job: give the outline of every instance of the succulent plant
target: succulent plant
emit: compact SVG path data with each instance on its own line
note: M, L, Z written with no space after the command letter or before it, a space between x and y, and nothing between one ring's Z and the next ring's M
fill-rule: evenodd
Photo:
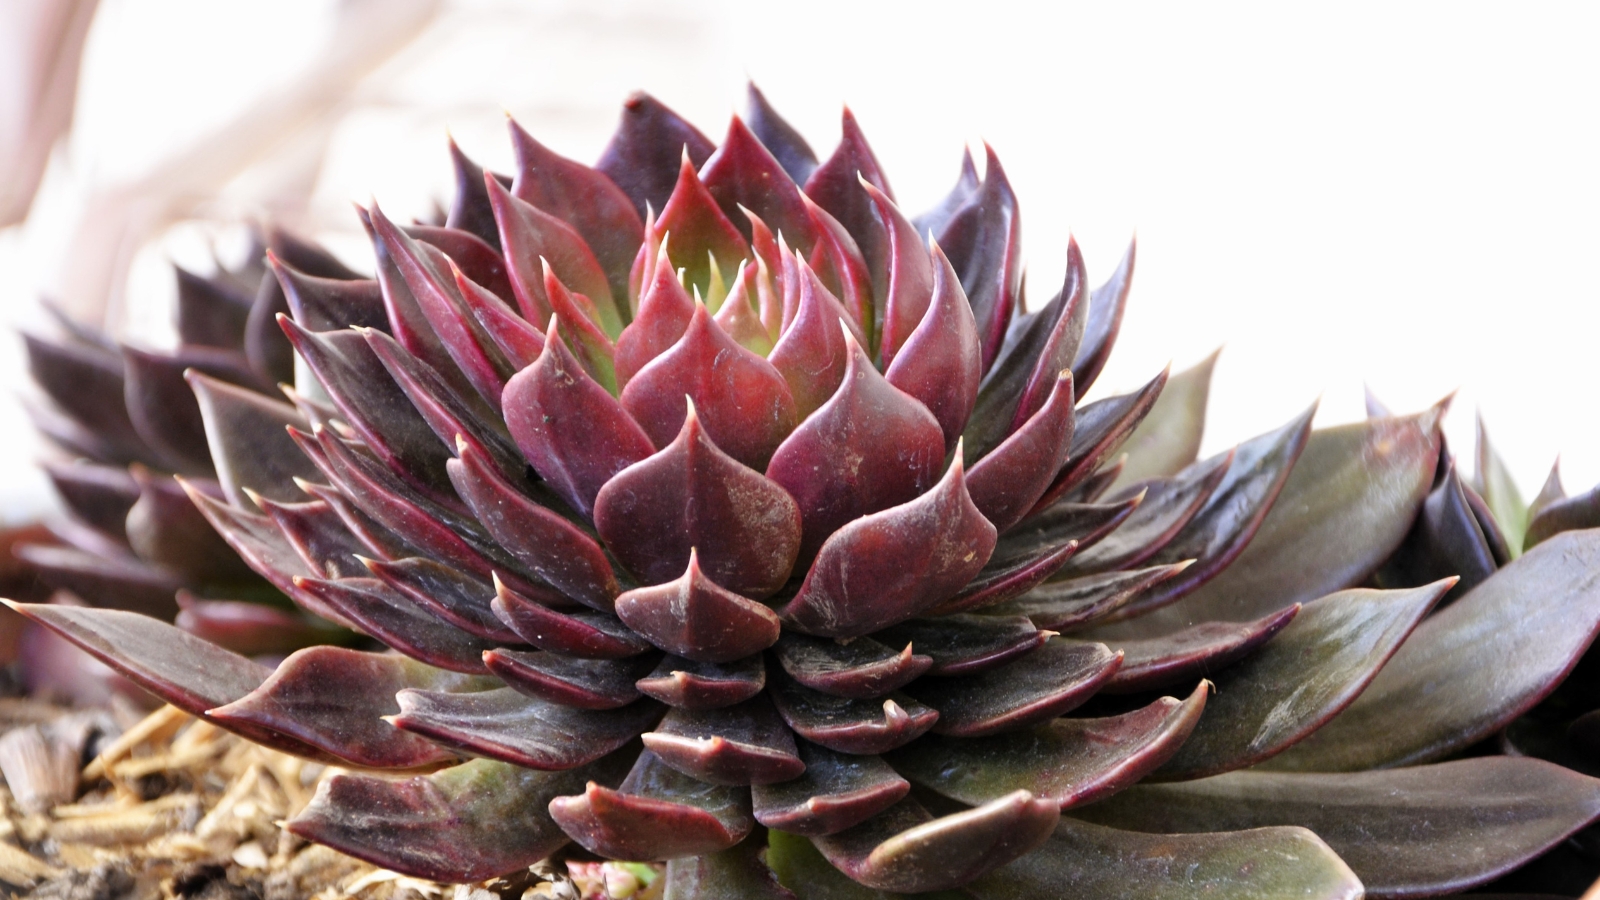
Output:
M1034 310L1024 300L1017 201L992 150L981 177L969 155L951 194L928 214L908 219L849 112L838 149L822 162L752 87L749 115L733 120L720 146L651 97L636 94L594 168L559 156L511 123L516 175L485 173L452 146L459 181L446 226L399 227L375 205L362 212L376 252L376 281L314 277L273 256L291 314L277 317L310 378L289 404L192 375L218 487L183 473L176 482L243 561L307 612L375 639L395 652L312 645L272 669L152 618L123 610L15 605L180 708L269 746L362 771L331 774L289 830L399 872L471 882L528 866L570 843L611 860L666 860L666 897L865 897L955 890L968 897L1417 896L1481 885L1558 845L1600 816L1600 781L1520 751L1515 730L1587 676L1579 663L1600 627L1600 534L1582 501L1542 497L1532 518L1495 467L1470 494L1455 473L1433 410L1312 431L1312 411L1215 457L1197 460L1211 363L1091 402L1079 402L1107 360L1129 291L1134 252L1095 290L1074 244L1061 290Z

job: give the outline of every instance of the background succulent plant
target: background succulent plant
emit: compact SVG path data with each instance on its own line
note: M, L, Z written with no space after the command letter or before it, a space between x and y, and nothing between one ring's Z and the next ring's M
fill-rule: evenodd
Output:
M667 860L667 896L845 896L959 890L972 897L1112 896L1432 894L1478 885L1535 857L1600 816L1600 780L1522 754L1514 726L1545 710L1600 628L1600 541L1581 501L1542 496L1531 516L1488 463L1479 491L1457 478L1437 426L1444 407L1313 432L1312 411L1214 458L1196 460L1211 363L1082 405L1116 338L1135 254L1094 291L1074 246L1060 292L1031 312L1023 298L1018 203L992 150L981 177L969 156L949 197L922 217L905 217L854 118L824 161L752 89L750 110L717 145L648 95L631 97L612 141L594 168L558 156L511 123L516 175L486 174L452 147L460 183L445 226L399 227L375 206L362 212L376 252L376 280L316 276L284 252L268 257L289 314L276 317L313 379L285 403L208 375L188 375L208 453L170 467L190 502L252 570L310 614L379 640L397 654L313 645L272 669L144 615L67 606L17 606L177 706L267 745L341 765L429 774L334 774L289 829L390 868L441 880L474 880L527 866L572 841L606 858ZM1513 754L1459 756L1505 729Z

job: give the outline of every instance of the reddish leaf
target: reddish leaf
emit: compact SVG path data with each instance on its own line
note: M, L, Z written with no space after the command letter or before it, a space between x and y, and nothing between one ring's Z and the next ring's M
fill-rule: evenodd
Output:
M629 590L617 598L615 610L624 623L658 647L685 658L712 663L727 663L759 652L777 641L781 628L778 617L768 607L718 586L701 572L696 551L691 549L687 569L677 581Z

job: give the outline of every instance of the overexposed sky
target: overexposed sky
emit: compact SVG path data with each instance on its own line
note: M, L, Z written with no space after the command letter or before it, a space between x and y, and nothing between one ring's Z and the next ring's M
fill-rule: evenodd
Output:
M310 207L321 232L352 230L348 201L376 197L390 213L415 214L447 190L446 129L481 161L504 167L503 110L561 152L592 162L630 89L647 88L719 139L751 76L824 155L837 138L840 104L854 109L904 206L915 211L937 199L954 179L963 142L990 141L1020 194L1031 297L1045 301L1060 279L1067 235L1076 234L1098 283L1137 229L1141 249L1130 310L1104 385L1132 388L1169 361L1188 366L1222 344L1207 444L1216 449L1281 423L1321 396L1323 424L1360 417L1364 381L1397 410L1419 408L1459 388L1449 428L1458 452L1469 453L1473 410L1479 407L1524 493L1533 494L1559 452L1570 492L1600 482L1600 420L1589 412L1600 323L1600 53L1600 8L1572 3L1493 8L1472 4L915 3L622 0L463 0L363 93L333 134ZM66 207L89 184L128 178L255 103L274 83L315 58L331 32L333 0L105 0L89 42L77 133L41 195ZM16 321L34 321L25 304L72 263L60 212L0 239L0 280ZM168 258L192 259L202 230L189 229L146 251L135 268L127 310L130 335L160 342ZM18 463L0 498L43 496ZM254 201L245 182L216 208L243 213Z

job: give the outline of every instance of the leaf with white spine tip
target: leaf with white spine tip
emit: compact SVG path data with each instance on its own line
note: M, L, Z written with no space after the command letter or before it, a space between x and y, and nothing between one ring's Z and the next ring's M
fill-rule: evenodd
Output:
M566 327L565 334L569 348L594 378L615 395L620 386L616 374L616 349L606 331L596 324L597 313L593 303L586 295L572 292L557 276L547 260L541 258L540 267L543 274L545 295L554 315Z
M1053 576L1077 551L1078 543L1072 539L1058 546L1048 546L1034 552L1005 560L1002 564L996 565L994 559L955 596L927 611L928 616L943 616L1000 604L1028 593Z
M519 643L519 637L494 615L490 607L495 592L491 586L458 570L430 559L415 557L389 561L363 558L361 562L370 573L408 598L419 607L447 623L484 640L512 644Z
M705 710L674 709L652 730L641 735L644 745L667 765L706 783L734 786L786 782L805 772L791 733L766 697L760 696L734 706Z
M1070 371L1063 371L1045 403L989 453L974 464L967 482L976 506L1000 533L1007 531L1024 519L1051 484L1070 451L1074 419L1074 396Z
M807 259L808 263L849 313L850 319L870 342L875 339L877 313L874 308L870 274L856 242L839 222L805 195L801 194L801 199L816 226L818 239Z
M1158 776L1169 781L1203 777L1260 763L1306 737L1353 702L1454 582L1448 579L1421 588L1383 592L1365 589L1344 590L1305 604L1291 622L1258 650L1239 663L1213 675L1218 690L1207 714L1181 750L1159 770Z
M671 235L661 240L649 278L641 283L637 309L632 321L617 338L615 352L615 367L617 384L624 387L638 371L678 342L686 330L694 312L695 302L681 283L667 253Z
M611 781L621 777L627 763L626 754L617 754L589 765L558 772L542 772L482 758L435 773L403 780L339 771L324 779L308 806L285 825L286 831L391 871L442 882L471 883L525 869L567 844L568 838L550 818L546 809L552 798L582 788L586 780Z
M1128 456L1122 472L1109 490L1118 490L1147 479L1176 475L1196 460L1203 435L1211 382L1215 364L1221 352L1220 348L1194 366L1171 375L1146 417L1121 446Z
M1412 634L1358 700L1319 731L1268 765L1277 770L1338 771L1408 765L1440 758L1496 732L1548 695L1563 679L1600 631L1600 531L1578 531L1558 535L1518 558L1468 594L1426 619Z
M1115 531L1074 557L1065 568L1065 577L1133 568L1143 563L1171 541L1200 511L1227 473L1232 463L1232 452L1226 452L1186 469L1181 475L1138 482L1123 492L1122 497L1132 493L1142 497L1137 507ZM1033 521L1046 521L1052 512L1047 512Z
M981 737L1021 728L1060 716L1088 700L1111 676L1120 664L1123 656L1100 644L1051 638L1035 649L998 667L962 677L924 680L912 686L911 693L919 700L939 710L941 716L933 728L936 733L958 737Z
M543 332L523 318L503 300L481 286L472 282L462 273L455 271L456 284L466 308L498 349L513 371L518 371L532 364L543 350L544 340Z
M316 278L289 267L269 254L268 263L278 279L293 318L309 331L331 331L350 326L370 327L388 332L390 325L384 309L381 285L374 279L344 280Z
M769 362L784 376L795 403L797 420L807 418L834 395L846 375L850 351L840 325L859 343L861 336L849 313L810 268L800 263L797 270L798 287L797 304L791 321L787 322L768 357Z
M631 589L616 598L616 613L628 627L666 651L703 662L728 663L764 650L777 640L781 631L780 619L769 607L716 585L700 568L696 551L691 549L686 571L675 581Z
M903 799L910 790L910 784L877 756L857 756L838 753L808 742L801 742L797 748L806 768L803 774L789 781L752 786L752 795L755 818L765 826L794 834L817 836L838 832L864 821Z
M508 685L526 695L566 706L601 710L618 708L638 700L641 695L635 684L642 674L650 670L652 661L648 656L621 660L573 657L542 651L533 652L503 648L497 648L484 653L485 666Z
M251 493L250 498L268 515L284 537L294 548L313 573L334 577L360 576L366 573L358 558L369 550L360 539L350 531L333 507L322 499L299 503L280 503Z
M1101 691L1106 694L1133 693L1183 684L1225 669L1271 639L1295 618L1301 608L1297 604L1251 622L1204 622L1171 634L1140 640L1113 641L1114 646L1125 654L1123 665Z
M415 555L421 552L364 513L332 486L308 481L300 481L301 489L329 508L350 535L374 558L392 559ZM308 559L314 570L332 575L359 574L340 558L336 568L330 568L327 562L331 557L324 554L317 554ZM349 552L359 554L360 547L348 547L342 541L336 545L330 544L335 553ZM286 528L284 533L304 556L307 551Z
M879 754L908 743L923 735L939 717L939 712L899 692L882 699L863 700L837 697L813 690L772 671L769 675L770 695L782 718L796 734L808 741L838 752L855 755Z
M728 295L714 317L715 322L735 343L765 360L773 347L773 340L754 305L763 291L761 281L764 277L757 267L743 261Z
M1096 823L1160 833L1297 824L1313 828L1359 875L1369 897L1398 898L1461 891L1503 875L1543 853L1600 814L1600 782L1540 760L1492 756L1394 770L1351 773L1299 774L1247 771L1181 784L1138 786L1110 802L1082 810L1082 817Z
M1309 900L1358 900L1364 895L1361 881L1328 845L1306 828L1284 827L1182 835L1153 835L1117 830L1063 817L1049 841L1038 850L966 886L966 893L974 900L1014 900L1048 896L1070 884L1075 895L1096 900L1190 900L1197 896L1264 898L1293 897Z
M1137 569L1112 571L1049 582L1022 596L983 609L985 615L1020 615L1028 617L1039 628L1060 631L1080 629L1114 616L1125 607L1134 610L1144 609L1140 602L1147 591L1184 570L1191 563L1183 562Z
M248 488L274 500L297 500L302 496L293 479L313 477L318 472L285 432L285 426L310 427L293 407L258 393L190 371L186 376L200 407L214 468L224 490L235 506L251 503L242 489Z
M671 235L672 240L662 245L669 250L672 271L684 270L685 284L699 289L706 295L715 278L725 283L734 275L738 262L749 255L749 244L739 228L723 210L685 154L679 166L677 179L671 195L660 208L653 227L658 238Z
M505 260L497 248L477 235L457 228L414 224L401 229L410 237L425 244L442 255L428 254L442 272L444 264L443 259L447 258L473 281L507 301L512 301L513 295Z
M1025 730L977 739L928 738L894 752L889 759L895 770L917 783L963 803L979 804L1022 788L1065 809L1090 804L1130 787L1177 752L1200 720L1210 691L1210 684L1202 683L1183 702L1167 696L1125 714L1101 718L1060 718Z
M739 116L735 115L731 119L723 141L702 167L699 174L707 190L727 217L748 241L748 220L739 212L742 207L759 216L774 229L782 232L798 247L809 251L817 239L815 226L805 208L799 188L787 174L778 160L761 142Z
M956 676L972 674L996 667L1035 650L1052 636L1051 632L1038 630L1027 618L1020 616L1005 617L984 615L962 614L933 618L911 619L879 632L877 637L897 645L903 640L932 659L928 674L938 676Z
M647 204L654 209L661 209L671 193L678 173L680 154L686 153L693 165L700 166L711 154L716 146L691 124L655 98L641 91L633 94L625 101L620 122L595 166L629 197L640 215L644 215Z
M536 363L520 372L507 383L504 398L505 419L513 438L527 460L552 489L584 517L592 516L596 495L617 472L651 455L654 445L616 400L584 371L565 344L558 321L547 331L545 349Z
M593 762L624 746L659 719L663 707L649 699L613 710L587 710L574 708L523 695L510 687L472 693L454 693L409 689L403 690L396 696L402 712L388 719L397 727L467 755L485 757L540 770L562 770Z
M1061 814L1056 803L1021 789L978 806L935 819L915 801L907 799L859 825L836 834L812 839L820 851L838 868L857 881L874 888L904 893L955 889L1026 854L1048 840Z
M1078 397L1083 396L1094 383L1108 358L1119 332L1129 292L1136 257L1137 241L1133 239L1113 275L1091 293L1091 303L1083 337L1072 366Z
M199 404L185 378L185 371L196 370L217 379L262 391L269 387L254 375L243 356L235 351L194 346L182 347L170 353L160 353L124 346L125 400L133 425L144 442L162 453L180 473L210 475L213 471Z
M562 284L589 298L594 305L596 317L593 323L612 336L622 330L622 318L613 299L607 274L579 233L562 220L514 196L496 181L485 180L499 227L512 288L523 317L536 324L546 322L555 310L548 295L544 267L546 261Z
M846 107L841 114L841 140L834 151L805 182L805 194L841 224L858 245L872 275L872 287L881 315L887 291L890 248L885 235L876 228L882 207L863 188L868 185L892 203L893 192L853 113ZM907 232L914 236L920 232L907 223Z
M800 506L802 532L799 559L808 563L836 531L851 521L913 501L934 485L943 456L943 436L936 420L918 401L894 387L875 371L859 344L846 335L847 363L844 380L833 396L794 431L779 448L767 470L767 477L788 491ZM985 562L993 544L991 537L982 553ZM930 606L946 597L925 598ZM958 492L969 507L964 486Z
M868 253L868 265L873 268L874 296L882 318L879 358L886 372L924 318L935 297L938 268L949 265L946 259L936 265L922 236L887 195L863 177L858 177L876 215L864 223L872 232L872 238L858 237L858 241L874 247L876 256ZM977 351L975 324L972 345Z
M871 638L859 638L846 643L810 637L793 632L785 632L774 648L774 657L789 675L800 683L815 690L841 697L865 699L880 697L909 683L928 671L933 661L928 655L913 653L910 642L899 653Z
M333 610L342 620L351 622L356 629L374 637L398 652L432 666L466 674L481 675L487 671L482 662L482 654L496 643L474 635L446 622L377 578L350 578L328 579L297 577L292 582L297 595L310 597Z
M587 166L556 154L536 140L514 121L507 119L517 170L511 189L512 195L566 222L583 238L606 273L614 300L619 309L625 309L629 269L642 240L643 222L629 197L606 176Z
M494 680L460 675L393 654L372 653L331 646L314 646L291 654L259 687L235 701L208 711L206 717L224 723L251 723L285 734L362 767L400 769L427 766L454 760L454 756L423 739L397 730L382 717L400 712L394 694L406 687L468 692L495 687ZM339 684L339 691L327 691L328 684Z
M693 553L716 586L746 597L766 598L785 585L793 570L801 540L801 512L794 499L774 480L741 464L718 448L700 424L692 405L676 441L615 475L600 490L593 509L598 533L622 564L647 585L671 581L683 573Z
M924 495L902 504L853 520L828 537L794 599L781 608L781 616L795 630L824 637L855 638L908 619L949 600L983 568L995 546L995 529L975 507L965 485L963 468L958 454L943 478Z
M629 774L616 791L590 781L581 795L552 798L549 812L569 835L588 850L608 858L643 860L691 857L732 847L748 835L754 826L747 790L702 782L669 768L648 750L640 754Z
M1165 370L1136 391L1087 404L1076 410L1071 450L1068 459L1054 481L1034 508L1033 513L1045 511L1072 488L1090 479L1142 421L1162 392L1169 373Z
M764 690L766 682L764 660L759 656L752 656L726 664L696 662L683 657L668 655L645 677L638 680L635 685L641 692L676 708L695 710L721 708L741 703L758 695Z
M128 611L46 604L22 604L4 600L5 605L63 637L166 702L194 716L205 718L206 711L232 702L254 691L271 673L270 669L248 658L216 646L164 622ZM337 759L289 736L249 723L219 723L223 727L263 745L319 761L338 763Z
M1007 565L1074 542L1078 553L1085 552L1115 533L1142 504L1144 495L1135 494L1110 503L1081 503L1064 500L1058 502L1042 513L1034 515L999 538L990 568Z
M465 155L452 137L448 142L454 177L454 193L445 222L445 226L471 233L498 250L499 237L489 200L484 186L485 170Z
M995 360L1018 304L1021 280L1020 222L1016 197L993 149L985 145L986 169L983 181L936 235L960 275L963 288L972 305L983 352L983 369L987 372Z
M552 609L509 588L495 577L496 595L490 606L496 615L530 644L543 650L585 658L623 658L647 652L653 648L649 642L629 630L612 614L586 610L563 612Z

